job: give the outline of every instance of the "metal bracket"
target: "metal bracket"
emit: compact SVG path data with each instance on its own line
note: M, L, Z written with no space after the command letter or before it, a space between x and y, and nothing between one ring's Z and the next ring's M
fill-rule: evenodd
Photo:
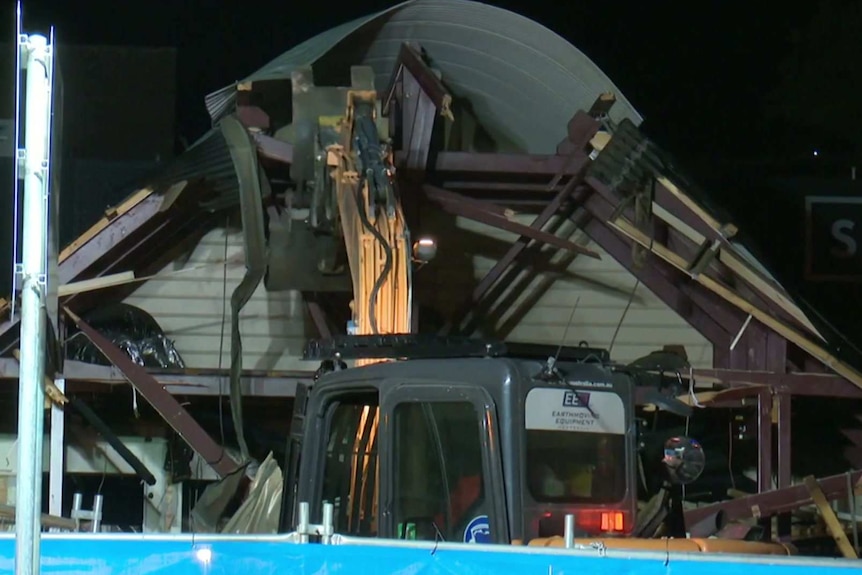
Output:
M15 264L14 279L15 291L19 291L23 288L26 278L23 273L22 264ZM36 284L41 288L46 287L47 281L47 273L40 273L35 276Z
M323 503L323 515L321 524L311 524L309 520L310 514L309 502L300 502L298 512L298 524L296 528L296 533L300 543L308 543L311 536L319 536L321 544L332 544L334 533L334 505L331 503Z
M315 339L308 342L303 353L303 360L318 360L384 359L401 358L420 359L466 357L489 357L505 355L507 350L506 344L498 341L456 336L439 336L427 334L388 334L384 335L337 335L328 339Z
M27 154L26 149L22 148L17 148L15 153L15 157L17 164L18 169L17 174L17 179L21 180L25 179L25 174L26 160Z
M20 70L22 71L27 69L27 57L30 50L30 40L29 35L25 34L18 34L18 48L20 63Z
M693 260L689 263L687 271L692 278L695 279L708 268L708 267L718 256L721 247L721 243L718 239L711 241L706 238L699 248Z

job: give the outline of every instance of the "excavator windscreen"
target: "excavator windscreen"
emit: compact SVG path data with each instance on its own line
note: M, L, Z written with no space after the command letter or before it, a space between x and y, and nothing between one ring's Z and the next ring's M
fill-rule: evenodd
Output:
M527 483L530 494L537 503L604 504L616 504L626 496L625 455L625 437L621 435L572 431L527 430Z
M626 495L626 426L624 405L621 396L611 391L582 390L562 387L549 388L541 387L530 390L527 395L525 409L527 476L527 485L531 496L537 503L614 504L622 501Z

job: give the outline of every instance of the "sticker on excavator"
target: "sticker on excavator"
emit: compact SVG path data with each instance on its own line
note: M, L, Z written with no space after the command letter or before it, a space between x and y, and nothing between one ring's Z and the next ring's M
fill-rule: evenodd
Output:
M464 543L491 543L489 520L488 516L484 515L480 515L471 520L465 529L464 534Z
M622 398L615 393L602 391L550 388L534 388L527 394L525 410L526 428L530 430L565 431L576 431L594 433L625 434L625 411Z

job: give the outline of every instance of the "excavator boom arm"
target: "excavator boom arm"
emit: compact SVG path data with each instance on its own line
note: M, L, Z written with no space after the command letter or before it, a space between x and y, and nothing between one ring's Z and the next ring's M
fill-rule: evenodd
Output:
M346 114L340 128L341 134L340 143L327 147L327 158L353 283L352 320L352 333L356 335L398 334L411 332L412 291L411 286L411 245L409 233L394 185L391 151L380 136L376 121L379 104L373 91L348 91Z

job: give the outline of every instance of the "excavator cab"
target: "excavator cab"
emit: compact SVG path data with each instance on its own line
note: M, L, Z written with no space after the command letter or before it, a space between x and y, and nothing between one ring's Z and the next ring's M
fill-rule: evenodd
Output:
M334 531L343 535L484 543L510 543L563 534L566 514L575 516L575 536L626 536L633 531L637 512L635 399L632 379L611 367L606 351L587 348L531 348L469 340L422 340L417 336L346 336L338 342L312 343L305 357L325 362L317 382L297 397L286 467L282 531L291 531L297 524L297 502L308 502L312 523L321 521L323 503L332 503ZM345 362L356 358L372 363L347 369Z

